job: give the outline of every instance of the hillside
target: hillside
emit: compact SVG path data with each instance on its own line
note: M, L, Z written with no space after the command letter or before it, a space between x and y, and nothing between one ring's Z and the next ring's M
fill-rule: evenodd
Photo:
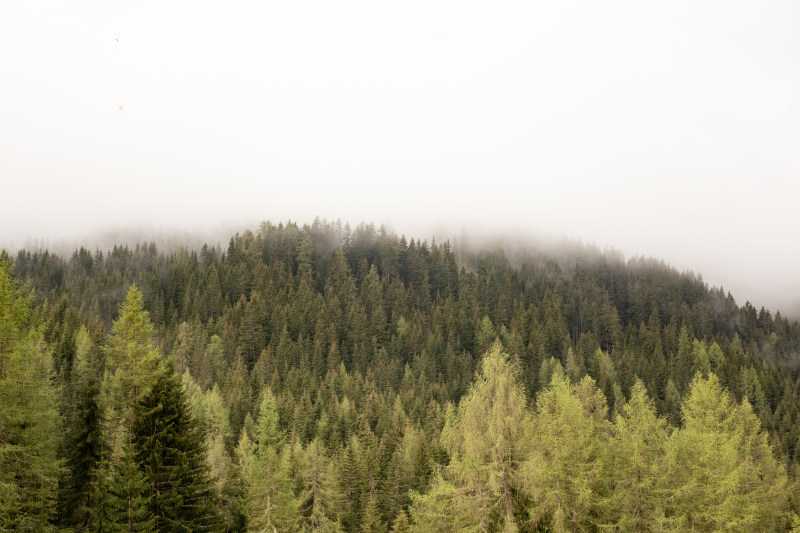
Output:
M268 224L232 237L226 249L215 245L166 253L147 243L93 251L81 248L68 257L21 250L4 263L0 385L29 378L30 386L0 391L0 459L8 465L0 480L0 528L98 530L99 524L137 524L159 530L282 531L518 531L789 530L800 508L800 325L705 284L697 275L679 272L657 260L628 260L579 247L564 252L533 248L454 250L450 243L409 240L368 224L352 229L316 220L312 225ZM37 469L23 468L22 453L38 458Z

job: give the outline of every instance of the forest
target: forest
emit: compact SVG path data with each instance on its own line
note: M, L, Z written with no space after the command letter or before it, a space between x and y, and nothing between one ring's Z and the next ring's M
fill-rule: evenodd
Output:
M257 230L234 235L227 244L160 251L154 243L120 244L108 250L80 248L66 258L46 250L3 251L0 261L0 531L143 532L345 532L800 531L800 324L709 286L698 275L678 271L655 259L628 258L582 246L556 251L524 245L475 249L402 237L370 224L351 226L317 220L309 224L263 222Z

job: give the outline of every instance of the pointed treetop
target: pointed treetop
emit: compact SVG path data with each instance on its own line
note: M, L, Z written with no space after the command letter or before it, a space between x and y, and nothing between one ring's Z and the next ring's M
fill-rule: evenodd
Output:
M144 309L142 294L134 282L130 287L124 301L120 307L120 314L118 319L113 323L112 328L113 335L124 342L140 342L151 339L152 334L152 326L149 319L149 313Z

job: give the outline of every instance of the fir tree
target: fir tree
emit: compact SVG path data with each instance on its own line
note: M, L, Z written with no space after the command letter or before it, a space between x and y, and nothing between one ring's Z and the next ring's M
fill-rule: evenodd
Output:
M243 468L246 478L247 505L249 520L248 531L284 532L293 530L297 519L297 503L294 497L289 472L290 465L287 448L283 446L283 437L278 428L278 416L275 398L268 387L263 394L255 429L255 442L249 455L246 450L248 444L240 442L243 452Z
M666 444L668 466L677 476L672 481L668 500L667 519L671 527L698 531L735 530L744 531L775 530L784 518L782 511L786 497L786 472L776 459L747 400L737 406L712 372L705 378L698 373L692 383L682 407L683 427L674 433Z
M56 507L56 490L61 470L61 462L57 456L60 421L56 406L56 393L50 382L52 361L42 334L30 325L30 299L26 298L11 275L11 265L3 253L0 257L0 528L8 530L45 531Z
M534 435L527 444L533 455L524 464L525 484L531 494L530 512L534 523L557 532L573 531L587 529L600 513L598 507L602 499L601 489L606 415L605 399L588 375L578 385L571 385L562 374L555 374L549 387L537 396L537 409Z
M212 531L218 526L214 492L210 481L203 436L196 421L192 418L180 379L172 371L172 364L167 364L163 372L159 373L152 387L142 398L134 411L133 441L137 462L145 475L145 481L148 492L148 506L155 531L174 532Z
M609 474L614 480L613 492L608 503L609 519L623 531L654 531L663 523L665 509L664 494L666 488L665 445L670 431L666 420L657 416L653 403L648 396L643 383L637 380L631 392L631 398L625 405L621 415L616 418L613 427L613 437L608 446L608 462Z
M66 518L65 522L78 529L89 528L92 521L91 509L102 503L97 500L104 498L97 490L102 491L101 466L109 457L109 450L104 429L104 413L100 405L100 384L97 378L97 365L93 358L91 340L85 327L81 327L77 336L75 357L72 374L77 403L74 416L68 429L67 458L67 477L62 496L62 513Z
M134 283L129 289L125 301L120 305L119 318L112 324L112 333L107 350L108 367L111 373L106 388L110 410L108 414L112 427L122 427L130 430L133 422L133 410L144 396L150 391L162 357L153 343L153 329L147 312L144 308L142 294Z
M147 533L155 531L155 522L149 507L150 490L144 473L141 469L136 457L136 450L130 434L124 430L118 442L118 446L113 455L112 461L107 471L108 481L104 507L95 507L94 520L98 523L102 523L106 517L109 521L107 531L118 533L132 533L136 532Z
M494 530L507 532L518 531L520 519L514 513L524 492L520 476L520 466L527 457L531 423L524 391L520 382L519 369L502 350L499 341L483 358L481 370L467 395L459 405L457 414L450 410L442 437L443 443L450 453L451 461L444 473L446 481L440 479L437 483L445 483L442 487L432 487L432 493L455 498L450 504L455 509L470 509L473 521L483 530ZM437 503L435 499L427 500L422 499L415 503L415 523L425 522Z
M303 488L300 499L299 511L302 517L304 531L332 531L339 528L337 517L340 505L340 500L337 488L335 484L335 475L334 466L327 457L324 447L319 439L315 439L304 449L302 473Z

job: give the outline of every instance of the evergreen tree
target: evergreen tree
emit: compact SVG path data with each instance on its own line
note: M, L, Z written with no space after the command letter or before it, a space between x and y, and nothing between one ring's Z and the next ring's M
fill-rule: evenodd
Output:
M141 469L136 457L136 450L129 432L123 430L109 467L106 471L108 478L107 492L102 506L95 506L93 514L94 523L101 525L107 520L107 527L94 529L98 531L120 532L131 533L135 532L148 533L155 531L155 522L149 506L150 490L144 473Z
M676 474L671 487L667 517L670 527L700 531L732 530L737 531L775 530L783 522L786 497L786 472L774 456L765 434L761 433L759 423L746 399L742 405L736 405L720 384L718 378L712 373L705 378L698 374L692 382L687 396L682 406L683 427L674 433L667 443L667 459L670 470Z
M408 515L404 509L401 509L398 513L392 524L391 533L409 533L411 527L409 522Z
M337 517L340 507L340 499L335 482L335 473L334 466L327 457L322 443L318 438L309 443L303 454L303 462L301 476L303 483L303 488L300 498L299 511L302 517L302 526L305 531L335 531L339 529Z
M251 453L247 451L247 443L241 443L243 460L243 468L246 478L247 506L249 520L248 531L259 532L283 532L292 531L297 521L297 503L294 497L289 471L290 466L288 452L283 446L283 437L278 428L278 416L276 399L268 387L263 394L255 429L255 441Z
M450 494L460 501L450 503L457 508L464 504L472 513L472 520L484 531L518 532L520 520L516 512L525 490L520 475L520 466L527 457L531 425L525 393L520 382L519 369L502 350L500 343L495 343L491 350L484 356L480 370L469 392L459 405L457 414L450 412L441 440L452 457L444 474L447 481L439 480L445 486L431 490L441 495ZM420 500L414 512L418 517L433 511L435 500Z
M554 374L550 386L538 395L533 437L526 443L533 454L524 465L524 477L531 494L530 514L535 524L556 532L577 531L590 529L592 523L598 521L600 513L598 508L602 498L603 465L602 454L605 443L606 410L604 396L596 388L592 379L587 375L578 385L571 385L562 374Z
M52 519L75 529L106 530L155 527L148 478L155 462L140 457L141 434L131 432L142 400L150 394L163 368L160 351L173 353L198 381L186 379L190 415L199 423L212 490L225 496L211 499L228 531L243 531L267 482L255 448L271 449L273 480L289 504L273 506L276 528L356 531L404 527L403 510L408 508L407 526L419 531L464 529L675 530L781 530L800 509L800 393L793 359L800 350L800 325L709 288L698 278L650 260L623 261L584 250L558 257L541 251L515 250L513 261L500 252L459 250L460 274L449 248L406 240L368 226L355 231L318 221L312 226L264 224L257 234L236 235L227 251L206 249L200 260L188 250L159 254L149 245L115 247L111 254L80 252L66 260L47 252L19 252L15 271L38 289L22 317L0 323L0 527L44 529ZM516 358L530 392L546 390L537 412L499 409L527 438L515 449L510 424L491 414L499 398L478 400L481 378L470 388L478 348L488 350L495 338ZM742 404L706 402L686 416L692 374L716 375ZM83 380L80 323L103 322L92 336L94 346L107 346L90 374L103 381L98 396ZM254 393L269 385L275 397L276 442L259 446ZM60 455L65 459L57 518L52 514L54 485L38 484ZM57 406L66 420L45 432L40 428ZM244 429L239 461L231 461L234 435ZM111 458L95 447L102 439L110 442ZM10 317L23 307L0 307L0 316ZM641 376L655 402L651 404L635 376ZM59 391L43 402L42 390ZM113 493L129 495L124 507ZM151 438L172 442L165 432Z
M180 378L173 373L172 365L168 364L164 370L158 374L152 386L141 399L134 412L133 443L136 455L136 461L144 473L148 496L147 502L155 531L173 532L214 531L218 526L215 501L216 495L211 484L206 456L205 441L196 421L191 416Z
M133 422L133 410L152 387L161 357L153 342L153 330L148 313L144 310L142 294L134 283L129 289L119 311L119 318L112 324L112 332L107 350L107 361L110 372L110 379L106 386L109 402L111 427L122 427L130 429Z
M444 533L475 533L486 531L476 519L476 511L473 505L473 497L464 490L460 490L441 476L434 479L430 489L426 494L411 492L411 499L412 503L409 509L409 513L413 521L410 531L414 533L426 533L434 531Z
M62 513L65 523L79 529L92 528L92 509L101 503L104 480L101 479L103 463L108 461L110 452L106 439L104 428L104 413L100 405L100 383L97 377L98 365L93 353L93 344L86 328L82 326L78 333L76 341L76 353L73 365L72 378L77 404L74 415L67 430L68 438L66 449L67 476L62 494Z
M608 474L615 482L608 504L609 519L622 531L658 531L664 521L665 504L664 497L667 486L667 474L665 466L665 445L670 431L666 421L658 416L642 382L637 380L631 392L631 397L613 424L613 436L608 446Z
M11 273L12 266L3 253L0 257L0 528L8 530L33 531L46 531L56 505L58 479L61 473L61 462L57 456L60 420L56 407L56 393L50 382L52 362L50 354L40 331L32 327L30 319L30 299L25 297Z

